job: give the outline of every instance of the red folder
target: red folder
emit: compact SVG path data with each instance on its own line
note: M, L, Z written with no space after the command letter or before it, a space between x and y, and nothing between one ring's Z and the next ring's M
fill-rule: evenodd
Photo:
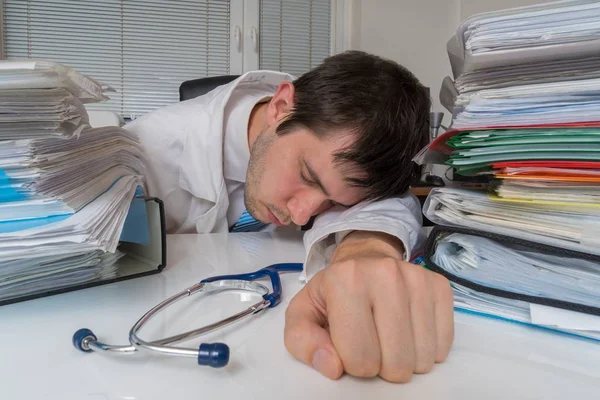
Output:
M495 169L529 167L552 168L564 168L587 169L600 169L600 161L573 161L534 160L530 161L512 161L492 163L491 166Z

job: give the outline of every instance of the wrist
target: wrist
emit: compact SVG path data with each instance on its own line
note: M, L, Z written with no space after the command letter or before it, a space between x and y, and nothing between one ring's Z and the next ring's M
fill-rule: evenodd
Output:
M405 250L403 244L398 238L382 232L360 231L353 231L345 236L341 243L336 249L333 255L331 262L339 262L347 259L361 257L389 257L397 259L401 261L404 260Z

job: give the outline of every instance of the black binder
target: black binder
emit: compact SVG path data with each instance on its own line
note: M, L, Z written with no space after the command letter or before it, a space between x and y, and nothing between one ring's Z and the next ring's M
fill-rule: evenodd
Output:
M448 234L455 233L483 237L502 244L515 244L542 253L551 254L597 262L600 269L600 256L557 247L503 235L467 228L443 226L438 225L433 228L427 240L423 257L428 268L444 276L450 281L478 292L511 299L524 301L530 303L600 316L600 308L588 305L574 303L558 298L553 298L525 295L516 291L502 290L472 282L466 279L460 278L445 270L435 263L432 258L436 250L438 240Z

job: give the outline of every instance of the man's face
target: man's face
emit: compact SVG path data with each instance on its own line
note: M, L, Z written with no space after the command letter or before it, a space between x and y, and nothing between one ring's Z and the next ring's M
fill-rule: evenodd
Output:
M252 146L245 189L245 201L247 209L255 219L280 225L295 224L300 226L306 224L311 216L319 214L337 204L351 206L361 201L364 197L363 189L351 187L344 181L344 169L334 164L333 154L347 146L351 140L348 135L336 134L328 135L332 138L320 139L308 130L300 129L281 135L277 135L273 125L259 135Z

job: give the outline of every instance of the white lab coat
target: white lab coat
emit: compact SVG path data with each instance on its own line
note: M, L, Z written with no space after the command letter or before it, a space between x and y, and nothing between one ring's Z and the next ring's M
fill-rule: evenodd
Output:
M167 229L169 233L193 233L228 232L227 213L229 202L223 171L224 109L234 88L253 87L274 92L282 81L295 79L291 75L269 71L248 72L232 82L217 88L206 95L167 106L140 117L124 127L138 135L149 158L146 179L149 195L161 198L164 202L167 216ZM365 202L348 209L340 208L329 210L316 219L312 229L304 234L304 243L306 251L305 276L309 278L327 265L334 250L346 234L353 230L361 230L385 232L399 238L404 243L406 260L410 260L412 254L423 246L424 236L420 206L414 195L408 194L402 197L376 202Z

